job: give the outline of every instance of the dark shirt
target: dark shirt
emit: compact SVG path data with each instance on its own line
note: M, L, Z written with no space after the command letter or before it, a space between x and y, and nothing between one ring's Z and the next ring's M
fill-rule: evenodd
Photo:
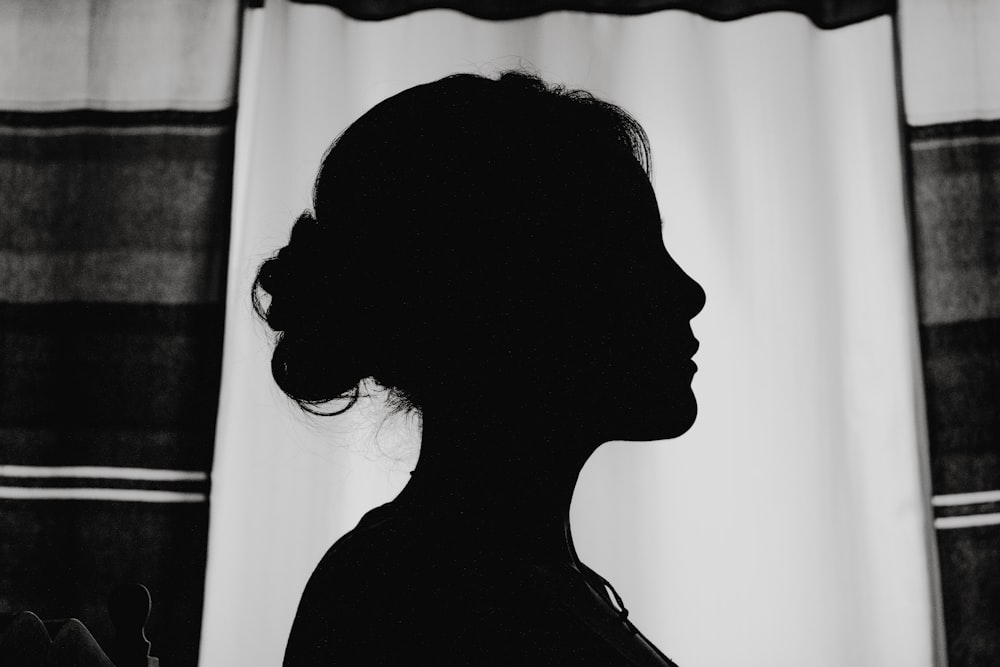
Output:
M366 513L356 528L345 535L328 551L314 572L301 599L285 654L284 667L313 667L329 665L567 665L676 667L616 609L604 588L603 580L588 568L532 562L504 550L503 543L487 534L463 531L459 542L448 522L409 517L389 503Z

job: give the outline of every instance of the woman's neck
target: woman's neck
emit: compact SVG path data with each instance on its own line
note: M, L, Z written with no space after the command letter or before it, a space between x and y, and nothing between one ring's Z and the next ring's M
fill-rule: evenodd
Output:
M569 432L559 434L537 422L530 428L532 420L522 420L519 414L517 425L504 424L499 420L423 419L421 452L418 464L409 482L393 503L396 507L449 523L449 534L459 543L468 540L483 540L492 547L542 562L578 564L570 529L569 512L575 486L583 465L598 445Z

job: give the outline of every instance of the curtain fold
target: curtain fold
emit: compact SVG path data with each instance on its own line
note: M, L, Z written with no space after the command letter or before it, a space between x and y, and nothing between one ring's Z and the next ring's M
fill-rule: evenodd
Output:
M299 594L321 554L368 509L391 498L404 482L420 445L413 424L399 418L383 422L378 401L363 403L342 418L319 420L301 415L276 389L268 374L269 340L249 310L249 287L257 265L284 242L296 214L308 205L313 177L328 143L369 106L404 88L458 71L489 72L526 65L547 80L589 90L632 111L652 137L654 178L670 252L708 292L708 305L693 326L702 343L695 389L702 410L694 430L674 442L605 444L585 466L571 517L581 558L615 584L640 628L684 667L735 665L835 667L934 664L933 619L926 536L930 521L926 490L921 486L919 374L915 311L899 151L891 21L885 17L825 33L800 14L776 13L724 24L676 10L631 17L564 12L495 23L445 10L427 10L375 23L357 21L333 8L273 1L245 15L222 394L217 435L202 664L278 664Z
M208 525L208 497L221 362L224 280L231 201L236 58L240 10L237 0L119 1L68 1L0 3L0 195L0 614L28 609L45 618L79 617L106 649L114 636L105 604L114 585L138 581L152 590L153 608L146 631L164 664L189 665L197 662Z

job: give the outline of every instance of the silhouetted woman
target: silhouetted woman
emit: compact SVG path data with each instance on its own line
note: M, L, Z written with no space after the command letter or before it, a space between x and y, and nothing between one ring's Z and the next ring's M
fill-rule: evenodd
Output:
M697 344L688 322L704 305L704 292L664 250L658 207L648 177L649 146L641 126L621 109L581 91L550 88L533 76L509 71L495 80L463 73L409 89L376 105L341 135L325 156L314 188L314 211L299 216L287 246L260 268L254 301L278 337L271 368L279 387L309 410L320 411L333 399L357 400L361 380L370 378L389 390L395 408L418 411L423 429L419 464L399 497L367 514L321 559L302 597L285 655L286 667L334 665L672 665L631 623L611 587L578 559L570 536L569 507L578 475L589 456L606 440L660 440L685 433L697 414L690 386ZM265 311L259 294L271 295Z

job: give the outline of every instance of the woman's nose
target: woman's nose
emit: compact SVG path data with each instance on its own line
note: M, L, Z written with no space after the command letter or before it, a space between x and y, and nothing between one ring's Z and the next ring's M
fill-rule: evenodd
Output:
M706 294L702 286L688 274L682 271L689 286L691 310L690 318L692 319L699 314L706 304Z
M669 292L674 295L675 303L675 309L684 313L688 319L692 319L704 308L706 301L706 294L700 283L690 276L674 259L670 256L670 275L668 279Z

